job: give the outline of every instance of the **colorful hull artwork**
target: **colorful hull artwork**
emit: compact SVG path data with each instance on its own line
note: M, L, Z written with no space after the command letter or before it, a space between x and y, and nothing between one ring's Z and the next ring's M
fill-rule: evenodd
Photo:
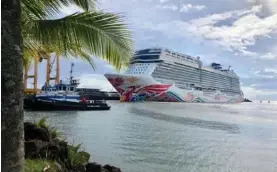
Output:
M231 95L227 95L218 91L214 92L206 93L202 91L181 89L177 87L173 84L163 84L158 82L150 76L136 76L132 75L112 74L105 74L105 76L108 80L119 93L120 95L120 101L125 102L151 101L176 102L196 102L205 103L203 102L212 103L221 103L242 102L244 98L243 94Z

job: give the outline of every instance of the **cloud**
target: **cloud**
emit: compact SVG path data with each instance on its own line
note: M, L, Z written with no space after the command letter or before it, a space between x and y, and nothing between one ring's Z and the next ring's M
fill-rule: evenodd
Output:
M277 68L273 69L267 68L266 67L264 71L267 72L272 72L276 74L277 76ZM277 67L277 66L276 65L276 67Z
M84 10L79 7L75 5L64 6L63 4L62 8L60 8L61 13L63 13L63 15L70 15L76 12L84 12L82 11Z
M183 4L181 8L180 7L180 12L184 12L195 11L200 11L206 8L206 6L202 5L197 5L187 4Z
M206 8L207 7L203 5L199 5L185 4L181 5L181 6L180 10L177 5L170 3L172 4L163 4L168 1L167 0L163 0L160 2L162 3L155 6L159 9L166 9L174 11L177 11L179 9L180 12L185 12L183 13L194 11L200 11Z
M254 6L250 9L237 10L220 13L210 15L185 22L186 21L177 20L152 26L151 25L151 29L164 32L166 34L171 33L177 36L191 37L192 38L210 42L232 52L236 51L244 55L258 55L253 52L247 50L249 46L253 46L256 42L259 37L264 37L271 38L277 35L277 13L263 18L258 16L257 14L260 10L262 6ZM218 24L221 22L225 22L227 24ZM172 28L176 28L173 31Z
M155 6L159 9L165 9L174 11L178 10L178 7L176 5L172 4L164 4L160 5Z
M277 85L277 69L275 68L264 68L264 69L253 72L258 76L265 78L271 78L276 81L276 87Z
M249 86L243 86L242 88L244 95L245 98L249 98L251 100L276 100L277 95L277 91L275 90L263 90L257 89L253 87Z
M205 16L206 17L203 17L191 20L190 23L196 26L205 26L209 25L212 26L221 21L222 21L233 18L234 19L250 14L255 14L261 10L261 6L254 6L250 9L237 10L222 12L224 13L217 13ZM237 24L241 23L245 23L243 22L237 22Z
M207 40L212 40L216 44L221 46L230 51L238 51L246 54L250 52L245 50L247 50L248 46L254 46L257 38L262 36L262 37L266 36L270 37L271 34L277 34L277 14L272 15L264 18L260 18L260 17L256 15L258 7L253 7L252 10L238 11L233 11L220 14L216 14L206 17L190 21L187 25L191 24L188 30L195 36L199 36ZM231 18L235 18L235 21L229 25L218 26L216 25L219 21L223 21Z
M277 1L275 0L246 0L249 4L254 5L252 4L258 5L262 5L264 11L269 11L271 13L277 13Z
M92 88L99 89L105 91L115 91L115 89L113 87L103 75L97 74L85 74L81 75L79 79L81 84L77 87L82 88Z
M241 80L242 86L247 87L252 87L256 89L263 90L273 90L277 91L276 89L277 87L277 77L276 73L272 72L267 72L263 70L259 71L257 71L255 75L249 78L241 78Z
M260 59L264 61L264 62L267 61L273 61L277 60L277 44L275 45L270 44L270 45L266 47L268 48L267 52L259 53L258 52L246 51L243 52L244 55L253 57L253 59Z
M160 3L164 3L169 1L171 0L160 0Z
M274 59L277 60L277 54L269 53L267 53L259 57L263 59L274 60Z

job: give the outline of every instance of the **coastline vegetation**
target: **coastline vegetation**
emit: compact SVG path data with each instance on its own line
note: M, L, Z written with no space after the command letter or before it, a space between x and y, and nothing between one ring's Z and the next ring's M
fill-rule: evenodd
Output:
M62 136L62 134L52 127L46 122L46 118L42 118L42 119L38 121L33 123L27 122L24 123L25 141L25 161L24 170L27 172L41 172L43 171L52 172L100 172L104 171L108 172L111 171L116 172L120 172L119 168L108 165L102 166L96 163L89 163L90 155L88 152L81 150L81 144L73 145L68 144L65 140L66 138Z

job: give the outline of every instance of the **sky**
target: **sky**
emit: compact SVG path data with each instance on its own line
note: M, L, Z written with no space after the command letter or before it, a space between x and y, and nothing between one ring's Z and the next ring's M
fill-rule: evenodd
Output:
M230 64L233 70L240 76L241 86L246 98L257 100L277 100L277 0L99 0L98 8L107 12L113 12L123 14L128 25L132 31L136 49L146 48L159 46L192 56L200 56L201 60L206 64L213 62L218 62L227 68ZM102 74L116 72L114 68L106 62L93 56L96 67L95 71L87 63L74 59L63 59L61 62L61 78L69 77L70 63L74 61L74 76L80 79L81 83L80 87L99 88L103 90L111 91L113 88ZM80 10L75 6L61 8L61 16L71 14ZM45 82L45 65L42 63L39 68L39 87Z

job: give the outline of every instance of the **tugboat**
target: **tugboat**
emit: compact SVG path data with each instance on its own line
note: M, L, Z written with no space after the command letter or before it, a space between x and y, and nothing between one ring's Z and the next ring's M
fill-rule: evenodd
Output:
M110 106L108 105L107 104L105 100L88 100L83 96L80 95L76 90L76 89L79 84L79 80L75 79L73 79L72 74L72 68L74 64L71 64L71 72L70 70L71 75L70 78L69 83L63 82L61 79L60 83L53 86L50 86L44 85L41 90L41 93L36 95L32 96L25 97L24 102L24 109L26 110L37 111L56 111L67 110L65 111L74 110L82 111L101 110L110 110Z

